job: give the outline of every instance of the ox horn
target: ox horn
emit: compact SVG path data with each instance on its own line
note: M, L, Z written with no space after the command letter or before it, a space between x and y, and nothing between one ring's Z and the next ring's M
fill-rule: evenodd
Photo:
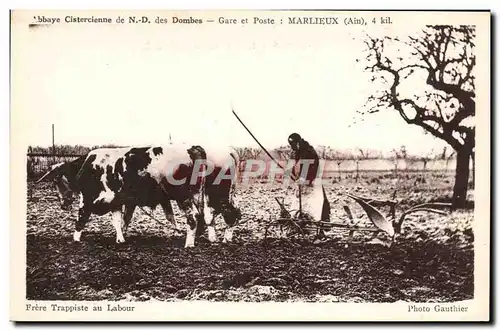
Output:
M34 183L38 183L45 180L50 180L52 179L60 173L62 166L66 163L62 162L60 163L58 163L51 166L51 167L52 168Z

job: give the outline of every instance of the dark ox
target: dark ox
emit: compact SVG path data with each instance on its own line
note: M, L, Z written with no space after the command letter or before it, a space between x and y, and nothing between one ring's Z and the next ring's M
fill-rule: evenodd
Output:
M102 215L111 212L113 225L116 231L116 242L121 243L125 241L123 234L127 229L137 206L154 208L158 205L162 206L168 220L175 222L170 200L175 200L187 219L185 247L193 247L196 233L200 234L206 222L209 233L209 240L216 241L214 226L214 219L218 214L222 214L228 226L226 230L225 241L232 240L232 228L242 216L234 204L234 196L237 156L230 152L225 158L216 153L216 158L207 157L205 150L199 146L168 145L153 147L131 148L109 148L97 149L71 162L57 164L38 181L54 179L63 209L69 209L73 200L73 193L79 193L79 210L73 237L75 241L80 241L81 233L91 214Z

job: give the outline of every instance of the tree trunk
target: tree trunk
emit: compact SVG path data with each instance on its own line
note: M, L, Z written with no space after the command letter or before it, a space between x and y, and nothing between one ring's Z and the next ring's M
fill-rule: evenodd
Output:
M471 153L472 167L472 188L476 189L475 188L475 152L473 152Z
M356 161L356 182L358 182L359 178L359 161Z
M469 164L471 153L471 151L465 148L457 151L456 169L455 178L455 183L453 192L452 205L453 210L460 208L465 208L466 204L467 192L469 176Z

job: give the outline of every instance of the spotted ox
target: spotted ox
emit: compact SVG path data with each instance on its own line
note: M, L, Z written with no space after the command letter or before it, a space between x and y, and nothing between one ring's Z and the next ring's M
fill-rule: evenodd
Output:
M73 237L75 241L80 241L81 233L91 214L102 215L112 212L112 222L116 232L116 242L120 243L124 242L123 230L126 230L137 206L147 206L153 208L161 204L169 220L174 220L170 200L175 200L187 219L185 247L193 247L198 223L203 217L203 209L200 200L204 201L202 191L204 174L194 171L197 160L206 160L206 153L200 146L168 145L166 146L135 148L109 148L97 149L73 161L54 165L51 170L37 181L54 179L61 201L61 208L68 209L71 205L74 193L79 193L79 209ZM226 207L219 207L220 211ZM184 180L184 184L179 183Z
M235 196L239 175L238 168L240 161L236 150L230 147L209 147L205 145L203 147L206 153L206 164L204 188L203 213L205 224L198 225L198 235L204 230L204 225L208 227L208 238L210 242L216 242L217 240L215 229L215 220L220 214L226 223L226 225L223 242L228 242L232 241L233 231L234 227L241 218L241 213L235 200Z

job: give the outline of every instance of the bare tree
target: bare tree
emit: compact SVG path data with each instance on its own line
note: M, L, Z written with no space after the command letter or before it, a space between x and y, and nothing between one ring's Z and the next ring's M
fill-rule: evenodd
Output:
M322 157L326 160L334 160L335 155L336 151L331 147L330 146L326 146L323 155L324 153L324 157Z
M342 151L338 150L331 150L330 157L331 161L332 159L337 164L338 176L339 181L342 179L341 164L347 160L351 159L352 157L346 153Z
M446 173L448 170L449 162L455 157L455 153L453 150L446 158L446 163L445 165L446 169Z
M263 152L262 149L258 148L246 148L246 151L245 151L247 159L257 159L262 153Z
M328 149L327 146L321 145L319 146L317 146L316 149L318 156L321 159L326 159L328 153Z
M363 149L365 157L365 159L379 159L383 158L382 152L379 150L367 148L365 149Z
M275 152L278 156L280 160L287 161L292 157L292 151L290 146L282 146L275 149Z
M425 168L427 165L427 159L425 159L425 157L414 155L407 155L406 160L405 158L406 169L407 173L409 171L414 171L418 170L418 165L420 162L425 163Z
M368 159L370 156L370 151L367 149L358 148L358 155L359 155L361 159Z
M408 153L406 147L407 146L402 145L400 148L399 152L400 156L403 160L406 160L408 157Z
M408 124L417 125L434 136L447 142L457 152L457 159L452 204L454 208L465 207L469 174L469 159L474 159L475 129L469 119L475 116L475 77L473 72L476 60L474 53L475 26L453 26L435 25L426 27L420 35L410 36L404 40L390 37L376 38L368 37L365 41L367 48L367 65L366 70L373 73L372 80L384 85L378 92L368 98L366 108L368 113L374 113L386 109L396 111ZM404 83L412 84L419 79L426 84L419 94L414 87L410 93L404 93Z
M244 159L245 155L245 148L239 147L233 147L237 154L239 159L242 160Z
M453 159L455 155L455 151L452 150L448 152L448 150L446 146L444 146L443 151L439 154L438 159L442 160L440 161L445 161L445 166L444 173L446 174L448 170L449 164L449 162Z
M422 171L424 171L424 173L427 169L427 163L435 158L435 154L433 150L431 150L431 151L421 157L420 160L422 163Z
M240 147L233 147L235 150L238 156L239 160L238 168L238 172L241 173L243 172L247 164L247 160L252 160L257 159L262 152L263 152L260 148ZM243 178L240 175L239 178Z
M361 161L369 159L371 156L371 151L368 149L366 149L358 148L357 151L354 156L354 160L356 165L356 176L355 178L357 182L359 179L359 165Z
M241 173L244 169L246 158L246 148L240 147L234 147L239 159L239 163L237 167L238 168L238 172Z
M397 151L398 150L393 149L391 152L392 154L390 158L393 163L394 167L394 174L397 175L398 173L398 167L399 157Z
M446 158L447 152L447 146L445 146L444 145L443 150L441 154L441 157L439 157L443 160L447 159Z
M394 171L397 176L399 168L398 167L401 160L404 160L406 164L408 158L408 154L405 146L403 145L398 149L392 149L391 151L391 155L390 159L393 161L394 167Z

